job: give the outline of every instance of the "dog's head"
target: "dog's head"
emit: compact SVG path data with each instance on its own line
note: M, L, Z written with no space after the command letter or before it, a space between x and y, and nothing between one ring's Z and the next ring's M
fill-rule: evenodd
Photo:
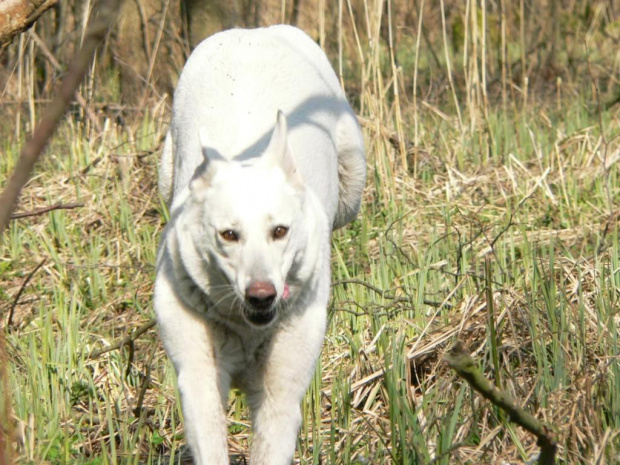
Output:
M250 164L226 159L210 148L206 135L202 130L200 136L205 162L197 172L190 185L191 196L199 212L199 218L191 236L210 277L207 291L212 302L225 313L240 308L246 321L255 326L267 326L277 318L278 313L299 290L296 273L307 239L308 233L303 214L305 207L305 189L303 181L297 170L287 138L287 122L283 113L279 111L270 144L260 158Z

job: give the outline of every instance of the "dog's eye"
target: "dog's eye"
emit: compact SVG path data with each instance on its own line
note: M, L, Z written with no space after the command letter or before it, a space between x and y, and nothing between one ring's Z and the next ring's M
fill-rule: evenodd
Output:
M284 238L287 234L289 229L288 227L283 226L279 225L281 226L277 226L273 229L272 236L275 240Z
M229 229L230 230L224 230L219 233L222 238L223 239L228 242L236 242L239 240L239 236L237 232Z

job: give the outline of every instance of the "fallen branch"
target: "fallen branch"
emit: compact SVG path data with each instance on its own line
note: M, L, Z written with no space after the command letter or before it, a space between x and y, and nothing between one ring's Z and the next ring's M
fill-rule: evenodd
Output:
M66 204L58 203L53 205L27 212L20 212L12 214L9 218L12 220L41 215L51 211L62 209L72 209L79 208L85 205L81 203L72 203Z
M156 320L154 319L149 320L149 321L133 331L131 334L123 338L121 341L106 348L94 351L90 355L89 353L88 359L92 359L97 358L102 355L109 352L120 349L126 345L130 345L135 340L147 331L156 325Z
M485 398L508 413L510 420L537 437L537 444L541 449L538 461L538 465L554 465L557 446L555 435L549 427L517 405L507 392L498 389L480 372L475 361L466 350L461 342L457 341L444 358L450 367L454 369L459 376L464 379Z

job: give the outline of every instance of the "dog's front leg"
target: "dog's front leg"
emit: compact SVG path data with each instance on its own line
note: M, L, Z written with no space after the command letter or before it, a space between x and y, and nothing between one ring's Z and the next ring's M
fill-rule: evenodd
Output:
M256 377L256 382L249 391L248 399L252 410L252 419L254 434L251 445L250 460L251 465L290 465L293 459L298 431L301 423L300 405L314 372L315 364L320 352L325 330L326 311L324 304L308 308L305 313L281 331L276 333L262 366L262 373Z
M196 465L228 465L227 435L226 416L223 402L227 395L230 382L228 373L218 370L214 349L214 336L211 329L202 318L183 303L175 292L164 265L158 274L155 285L155 295L154 304L161 335L165 348L177 371L187 441L192 451Z

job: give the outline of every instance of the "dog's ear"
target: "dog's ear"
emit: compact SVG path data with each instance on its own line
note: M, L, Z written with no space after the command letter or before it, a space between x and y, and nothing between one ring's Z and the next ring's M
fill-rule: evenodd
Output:
M268 162L280 167L291 181L302 184L302 179L297 169L292 151L288 141L288 126L286 117L282 111L278 110L275 127L268 147L265 153Z
M198 134L201 150L207 164L222 162L228 162L228 159L221 154L215 149L211 145L209 135L206 127L202 126L199 130Z
M190 183L190 190L195 195L204 190L208 186L219 163L227 162L229 161L215 149L211 147L206 127L201 127L198 134L200 146L204 159L203 163L198 166Z

